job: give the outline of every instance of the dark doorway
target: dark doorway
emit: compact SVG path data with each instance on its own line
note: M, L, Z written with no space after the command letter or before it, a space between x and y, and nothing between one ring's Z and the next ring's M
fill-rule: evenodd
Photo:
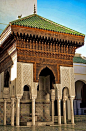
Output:
M45 77L50 75L50 89L53 89L53 87L54 89L53 84L55 84L55 78L52 71L47 67L45 68L41 71L41 72L39 76L45 76Z
M55 110L54 116L57 116L58 115L57 108L57 100L55 100L54 103L54 112Z
M26 84L23 89L23 91L29 91L29 88Z
M86 84L84 84L81 91L81 95L82 99L81 108L86 108Z

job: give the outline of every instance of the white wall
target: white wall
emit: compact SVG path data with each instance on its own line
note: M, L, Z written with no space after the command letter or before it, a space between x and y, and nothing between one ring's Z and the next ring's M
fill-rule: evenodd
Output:
M80 63L82 64L78 63L73 63L74 71L75 82L78 80L80 80L84 82L85 84L86 82L86 64Z

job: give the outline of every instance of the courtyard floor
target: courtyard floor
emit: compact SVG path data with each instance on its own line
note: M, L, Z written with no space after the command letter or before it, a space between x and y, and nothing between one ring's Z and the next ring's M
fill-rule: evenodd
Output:
M78 122L74 125L70 125L72 124L66 125L65 125L57 126L59 125L55 126L57 125L53 126L48 126L34 127L19 127L13 126L15 127L7 126L0 126L0 131L86 131L86 122Z

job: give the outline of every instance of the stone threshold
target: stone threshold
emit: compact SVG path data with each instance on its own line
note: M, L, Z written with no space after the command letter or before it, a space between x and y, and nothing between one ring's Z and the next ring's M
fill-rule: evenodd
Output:
M75 123L73 124L62 124L58 125L60 124L56 125L49 125L52 126L65 126L76 125Z

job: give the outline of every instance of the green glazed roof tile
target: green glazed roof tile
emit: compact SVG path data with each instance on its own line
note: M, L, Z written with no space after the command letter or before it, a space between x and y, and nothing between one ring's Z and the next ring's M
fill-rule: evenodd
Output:
M78 57L74 56L73 61L75 63L81 63L86 64L86 60L81 57Z
M54 30L52 31L67 33L72 34L85 36L85 35L81 33L71 29L59 24L47 19L40 16L36 14L34 14L29 16L16 20L11 22L11 25L18 25L31 27L35 28L33 27L38 28L49 30Z

